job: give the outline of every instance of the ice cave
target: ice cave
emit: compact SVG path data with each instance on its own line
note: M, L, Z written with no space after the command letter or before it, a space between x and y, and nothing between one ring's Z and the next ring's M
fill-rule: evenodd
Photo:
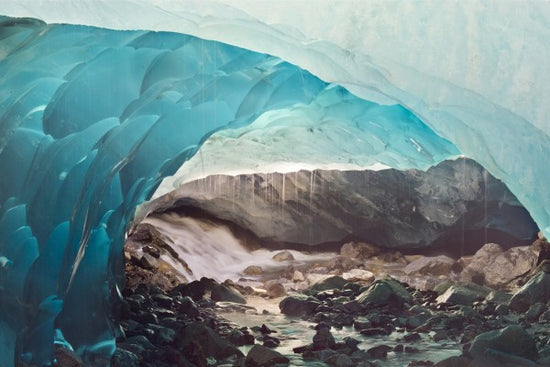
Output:
M471 170L495 188L495 220L485 219L484 226L519 233L527 240L540 229L544 236L550 236L550 175L547 164L550 153L550 67L550 7L547 2L357 1L276 1L74 1L42 2L7 0L0 5L0 170L0 366L52 366L54 347L61 346L75 352L89 366L108 366L120 329L117 317L124 277L124 239L132 220L153 210L144 203L153 198L170 198L171 191L196 184L195 193L214 175L226 175L225 184L234 188L237 175L264 175L262 180L281 180L284 204L285 174L295 173L293 185L298 193L298 172L326 170L303 178L311 190L324 182L355 182L360 179L348 172L342 176L329 172L369 170L374 175L414 171L414 190L427 197L435 197L441 184L428 185L422 175L447 160L471 159L480 164ZM224 205L222 199L206 209L225 209L226 218L263 230L268 227L253 215ZM498 221L503 210L524 210L530 218L519 224ZM431 233L434 219L411 205L410 209L425 221L423 233ZM299 231L293 234L290 226L285 230L287 242L308 242ZM330 225L322 221L309 236L310 245L323 241L314 236ZM410 244L413 231L391 234ZM376 237L379 241L396 242L396 237ZM278 217L281 223L294 214L289 212Z

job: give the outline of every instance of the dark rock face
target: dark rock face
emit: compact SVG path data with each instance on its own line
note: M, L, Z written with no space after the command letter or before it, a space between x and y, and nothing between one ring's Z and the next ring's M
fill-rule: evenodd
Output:
M245 361L245 365L248 367L267 367L272 366L276 364L289 364L289 359L283 356L283 355L264 346L258 345L254 345L248 354Z
M500 330L490 331L477 336L472 343L469 352L475 359L484 360L492 355L487 351L494 351L534 361L538 358L538 353L535 341L521 326L513 325Z
M510 301L510 309L519 312L525 312L534 304L538 302L546 303L550 298L550 274L542 271L534 276L519 290L515 293Z
M425 172L416 170L400 171L392 169L377 171L303 171L285 174L263 174L232 176L212 176L207 186L204 181L191 182L180 187L173 200L158 199L159 210L176 207L185 212L192 208L224 221L229 221L241 228L250 230L266 243L289 243L311 245L340 241L350 237L383 247L397 249L443 247L471 254L485 243L492 241L507 245L526 244L535 238L538 228L528 213L504 185L472 160L460 159L454 161L445 161Z

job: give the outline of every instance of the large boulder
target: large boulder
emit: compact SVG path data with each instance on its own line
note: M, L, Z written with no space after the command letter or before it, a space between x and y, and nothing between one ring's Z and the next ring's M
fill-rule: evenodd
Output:
M338 276L331 276L323 279L317 282L310 287L310 291L314 293L320 292L325 290L334 289L342 289L343 287L348 281L342 277Z
M305 295L299 294L295 294L287 297L282 300L279 304L280 311L284 314L289 316L293 316L310 315L314 313L317 308L320 304L318 300L313 297L309 297Z
M209 327L199 322L194 322L185 327L178 338L175 339L178 344L179 348L185 351L191 351L195 352L206 357L212 357L218 360L221 360L233 356L241 357L244 356L241 351L225 339L221 337Z
M535 266L537 259L537 254L533 246L524 246L511 248L505 251L498 244L488 243L475 253L468 265L464 269L461 274L462 281L473 281L485 284L490 287L499 288L506 285L518 277L527 273Z
M405 287L395 280L391 279L382 279L376 281L366 290L357 297L357 301L361 304L365 304L370 303L376 305L397 305L401 306L405 303L412 303L412 296Z
M491 291L491 289L481 286L474 284L455 284L450 287L441 295L437 299L437 303L449 303L457 305L464 305L471 306L475 300L482 300L486 298Z
M513 295L510 301L510 309L519 312L526 312L531 305L539 302L546 303L550 300L550 274L542 271L540 271L533 276L528 282Z
M409 263L403 270L404 273L408 275L420 274L423 275L448 275L455 264L455 260L447 256L441 255L440 256L430 257L422 257Z
M498 361L515 361L517 366L529 365L529 361L535 361L539 358L535 340L521 327L517 325L512 325L503 329L486 332L479 335L474 339L469 349L469 353L474 359L474 366L481 365L492 366L507 365ZM522 361L523 358L528 361Z
M246 357L245 363L246 367L270 367L279 364L287 364L290 362L288 358L282 355L282 354L267 347L256 344L252 348L248 353Z
M368 243L351 241L343 244L340 250L340 255L344 257L355 258L353 259L364 260L380 254L381 250L378 246Z
M218 284L213 287L211 293L211 299L216 302L230 302L246 304L246 300L242 294L236 289L230 286L223 284Z

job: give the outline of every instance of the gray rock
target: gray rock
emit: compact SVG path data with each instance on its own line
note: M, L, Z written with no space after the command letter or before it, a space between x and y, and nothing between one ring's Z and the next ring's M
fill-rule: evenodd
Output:
M158 266L158 260L154 257L147 253L144 253L142 257L140 259L140 265L145 269L152 270L157 268Z
M330 331L330 326L323 323L321 323L316 326L317 333L313 337L313 350L333 349L335 345L335 340L333 336Z
M342 289L344 286L348 281L343 278L339 276L333 276L326 278L319 281L310 287L311 292L320 292L331 289Z
M282 251L276 254L272 257L273 260L279 262L291 261L295 260L294 257L290 251L286 250L284 251Z
M484 361L489 351L494 351L523 358L528 360L535 361L538 357L538 353L535 341L521 326L513 325L503 329L486 332L479 335L474 339L469 350L470 355L477 360Z
M251 265L249 266L243 270L243 274L247 275L252 276L262 275L264 273L262 267L253 265Z
M362 260L368 259L381 253L381 249L377 246L372 244L361 242L355 242L354 241L343 244L340 250L340 256L347 257L355 259Z
M269 367L273 366L277 364L287 364L290 362L289 359L278 352L266 347L255 344L252 348L248 353L246 357L245 364L248 367Z
M285 298L279 303L279 307L282 313L289 316L293 316L310 315L314 313L317 308L321 303L315 298L300 294L295 294Z
M118 347L117 348L111 360L111 367L139 367L140 363L139 357L134 353L128 350Z
M383 305L392 304L401 305L412 302L412 296L400 283L392 279L382 279L376 281L365 291L357 297L357 301L361 304L371 303L377 305Z
M425 275L429 274L434 275L448 275L451 271L451 269L455 263L455 260L447 256L441 255L440 256L430 257L423 257L412 262L407 265L403 270L404 273L408 275L415 274L421 274Z
M223 284L218 284L213 287L211 293L211 299L216 302L232 302L237 303L246 304L246 300L240 292L234 288L230 286Z
M532 304L539 302L546 303L550 300L550 274L541 271L533 276L528 282L513 295L509 305L511 310L518 312L526 312Z
M547 309L546 305L540 302L537 302L529 307L529 308L525 314L526 319L533 322L534 321L538 320L542 313Z
M464 356L451 356L435 364L434 367L470 367L471 359L468 358Z
M275 282L276 283L272 283L268 286L267 287L266 291L267 295L271 298L277 298L286 295L286 291L283 285L279 283Z
M449 303L458 305L462 305L471 306L473 302L479 299L483 299L490 293L490 289L480 286L473 284L455 284L447 289L441 296L437 297L437 303Z
M348 356L344 354L335 354L324 360L325 363L331 366L340 367L351 367L355 365L351 358Z
M461 274L462 281L482 281L485 285L496 288L504 286L518 277L527 273L535 266L537 259L537 254L531 246L514 247L505 251L498 245L493 243L488 243L475 253L471 261L464 269Z

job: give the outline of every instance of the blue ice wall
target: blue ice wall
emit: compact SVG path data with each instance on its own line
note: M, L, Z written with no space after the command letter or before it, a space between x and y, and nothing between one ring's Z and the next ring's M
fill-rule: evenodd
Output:
M0 242L0 366L9 366L20 360L41 366L52 364L53 343L61 343L75 349L89 365L106 365L114 350L117 325L114 309L123 277L123 244L124 232L136 206L150 196L163 177L171 174L193 155L208 136L217 130L247 126L272 110L284 115L283 124L292 124L294 112L298 117L305 112L322 120L324 129L353 127L372 145L368 147L381 163L394 166L423 168L460 153L452 144L436 135L411 113L400 106L382 106L357 98L339 86L327 84L304 70L271 56L180 34L137 31L113 31L83 26L47 25L37 20L0 18ZM333 143L345 147L345 140ZM308 139L308 129L304 129L304 139Z

